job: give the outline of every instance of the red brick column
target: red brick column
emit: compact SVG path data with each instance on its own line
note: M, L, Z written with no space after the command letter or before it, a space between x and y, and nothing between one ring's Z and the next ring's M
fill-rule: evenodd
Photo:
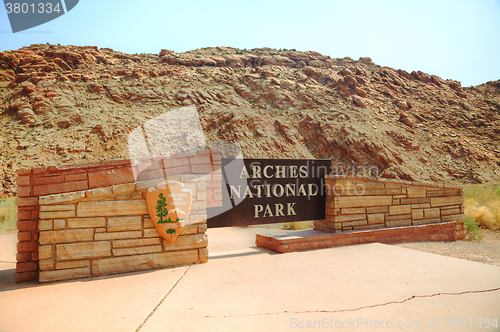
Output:
M17 223L18 235L17 253L16 258L17 262L16 267L16 282L31 280L37 279L38 269L38 212L39 210L37 197L31 197L32 190L31 183L32 170L17 170L18 177L17 181L18 189L18 194L19 198L15 201L18 207L18 219Z

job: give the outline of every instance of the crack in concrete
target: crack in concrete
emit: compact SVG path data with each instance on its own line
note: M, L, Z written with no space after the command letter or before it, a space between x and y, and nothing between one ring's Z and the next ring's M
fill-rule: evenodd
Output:
M296 311L286 311L262 313L249 314L245 315L235 315L213 316L205 316L205 318L228 318L245 317L254 316L269 315L292 314L322 313L332 313L353 312L358 311L364 309L384 306L394 304L401 304L414 299L421 298L429 298L437 296L446 295L459 295L491 292L500 290L500 287L496 288L484 290L469 291L450 293L439 293L423 295L414 295L403 300L399 301L393 301L360 307L352 309L326 310L318 310Z
M177 280L174 284L169 290L158 303L148 315L144 320L137 328L135 331L136 332L140 331L140 330L144 325L147 321L155 312L164 301L177 285L186 274L191 267L190 265L184 272Z

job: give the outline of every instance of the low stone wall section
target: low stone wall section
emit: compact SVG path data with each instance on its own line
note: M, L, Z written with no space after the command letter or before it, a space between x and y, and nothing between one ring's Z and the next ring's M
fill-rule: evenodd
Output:
M464 225L465 221L464 208L463 187L439 184L386 179L373 179L353 177L338 177L326 176L325 180L327 196L326 201L326 220L315 221L315 228L335 232L341 232L355 230L375 229L389 227L419 225L452 221L456 222L457 239L465 239L465 232Z

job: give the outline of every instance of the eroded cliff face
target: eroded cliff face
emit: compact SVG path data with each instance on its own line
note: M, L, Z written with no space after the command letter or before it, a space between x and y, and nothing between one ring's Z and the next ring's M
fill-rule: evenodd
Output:
M375 65L370 58L350 59L333 59L318 53L264 48L249 50L221 47L200 49L183 53L162 50L159 54L128 54L95 47L33 45L19 50L0 52L0 191L5 195L15 195L15 169L49 165L70 164L129 158L128 135L134 128L168 111L191 105L196 106L207 140L239 143L245 157L272 158L327 158L351 173L357 169L351 166L377 166L379 176L419 181L427 180L451 183L476 183L500 181L500 82L489 82L476 87L462 88L459 82L420 72L409 72Z

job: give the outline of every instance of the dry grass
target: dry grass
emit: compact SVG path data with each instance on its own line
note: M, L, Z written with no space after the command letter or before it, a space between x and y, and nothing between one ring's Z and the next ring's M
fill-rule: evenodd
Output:
M314 226L313 221L296 221L298 222L293 222L275 223L271 224L251 225L250 225L246 227L255 228L263 228L274 229L295 230L299 230L312 229Z
M13 231L17 230L17 209L15 201L15 198L5 198L0 200L0 233L4 232Z
M297 230L312 229L314 226L313 221L299 221L297 222L291 222L283 223L283 227L284 229Z
M474 220L480 223L480 226L496 230L500 230L500 184L481 184L479 185L468 185L464 186L465 211L465 215Z

